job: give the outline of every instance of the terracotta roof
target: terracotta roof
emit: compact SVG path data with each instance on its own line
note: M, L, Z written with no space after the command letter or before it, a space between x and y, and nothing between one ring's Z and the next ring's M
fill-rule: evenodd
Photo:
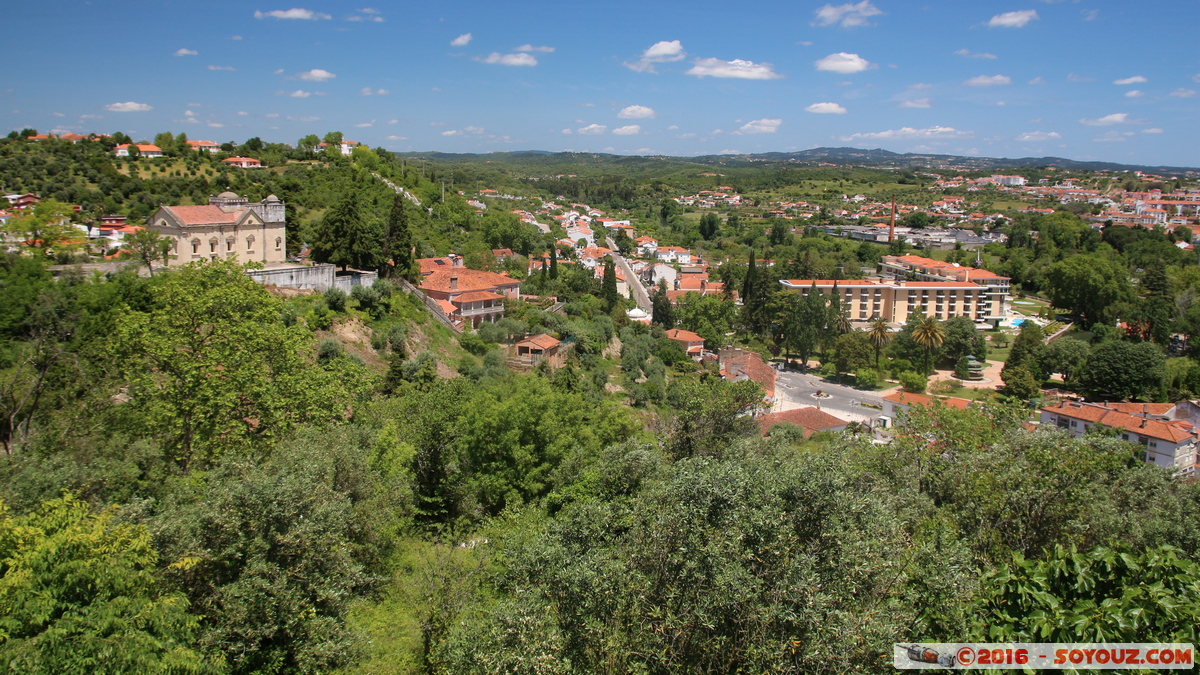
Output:
M545 333L541 333L524 339L516 343L518 346L523 345L531 345L540 349L545 350L550 349L559 345L560 341Z
M936 404L948 407L960 409L967 409L972 402L970 400L959 398L935 398L925 395L902 391L898 391L883 397L884 400L905 405L919 405L925 407L931 407Z
M163 206L162 208L173 214L184 225L227 224L236 222L245 212L241 211L227 212L214 205L198 205L196 206Z
M436 270L443 269L449 269L454 267L454 259L447 257L429 258L417 259L422 275L427 275Z
M459 308L447 301L439 299L435 300L435 301L445 314L450 315L455 314Z
M803 407L795 409L766 415L758 419L761 432L764 436L768 434L769 430L781 422L787 422L802 427L806 438L811 436L813 432L849 425L847 421L836 417L814 407Z
M1139 435L1169 441L1175 444L1196 439L1196 431L1190 423L1180 420L1166 421L1139 416L1141 414L1165 414L1150 412L1151 406L1155 409L1169 408L1171 404L1133 404L1129 403L1115 404L1080 403L1064 401L1056 406L1046 406L1041 410L1109 428L1122 428ZM1138 415L1116 409L1118 405L1130 410L1138 410Z
M420 285L422 289L448 293L452 292L493 291L499 286L519 284L518 281L504 274L499 274L462 268L439 269L426 276ZM451 276L457 276L457 291L451 291Z
M463 293L454 298L453 302L472 302L486 300L503 300L505 296L489 291L470 291L472 292Z
M691 342L703 342L704 338L693 332L680 329L672 329L665 331L666 338L678 341Z
M740 374L760 384L764 392L764 398L774 398L776 385L776 371L764 362L757 353L738 349L722 349L719 359L722 368L721 373L724 378L736 379Z

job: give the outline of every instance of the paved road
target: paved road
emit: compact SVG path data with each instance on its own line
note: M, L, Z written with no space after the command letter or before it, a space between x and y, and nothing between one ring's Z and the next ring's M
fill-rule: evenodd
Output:
M883 412L876 408L861 407L862 402L882 407L882 398L878 395L827 382L814 372L804 373L797 371L780 371L777 376L776 395L781 402L790 402L795 407L812 406L844 419L863 421L879 416ZM812 395L819 391L829 397L817 399Z
M616 247L611 238L606 238L608 246L613 252L613 257L616 264L620 266L625 276L626 282L629 288L633 289L633 297L639 308L648 313L651 312L652 306L649 295L639 279L634 273L626 260L616 252Z

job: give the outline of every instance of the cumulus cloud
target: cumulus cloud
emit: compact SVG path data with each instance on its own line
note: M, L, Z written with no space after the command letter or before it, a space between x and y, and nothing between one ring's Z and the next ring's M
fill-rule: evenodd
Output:
M986 59L993 60L997 58L996 54L986 53L974 53L964 47L954 52L954 54L967 58Z
M584 135L598 135L606 133L608 130L607 126L593 123L577 130L577 133Z
M211 128L222 128L225 126L223 123L215 122L206 122L207 126Z
M441 132L441 135L449 137L454 136L458 136L463 134L463 132L459 130L449 130Z
M565 135L572 135L574 132L569 128L564 128L561 133Z
M450 46L459 47L465 46L470 43L473 37L471 33L467 33L460 35L450 42Z
M1011 84L1011 78L1007 76L1003 75L985 76L981 75L969 79L964 82L964 85L985 87L990 86Z
M938 140L971 138L974 132L958 130L952 127L935 126L927 128L919 129L907 127L879 132L857 133L841 137L842 141L889 140L934 139Z
M780 119L765 119L754 120L743 125L736 133L750 134L765 133L775 133L783 121Z
M1133 90L1129 90L1123 95L1128 98L1138 98L1144 96L1144 92L1139 90L1135 89Z
M1114 79L1113 84L1120 85L1125 85L1145 83L1148 81L1146 77L1139 75L1115 80Z
M898 106L899 108L910 109L926 109L931 107L931 98L918 98L916 99L912 99L901 101Z
M1103 117L1091 119L1081 119L1080 123L1089 126L1108 126L1120 124L1133 123L1128 118L1128 113L1115 113Z
M612 133L618 135L636 135L640 133L641 127L635 124L636 125L629 125L613 129Z
M1056 132L1044 132L1036 131L1023 133L1016 137L1016 141L1027 142L1042 142L1061 138L1060 134Z
M1197 92L1196 90L1184 88L1178 88L1170 93L1169 96L1181 98L1187 98L1196 96Z
M656 72L653 64L680 61L686 57L686 52L678 39L670 41L660 41L648 47L637 61L623 63L627 67L638 72Z
M360 90L360 94L364 96L385 95L389 93L386 89L381 89L383 88L373 90L371 87L364 87Z
M854 53L838 52L840 53L831 54L815 62L817 70L848 74L864 71L873 66L870 62Z
M650 107L638 105L631 105L624 108L618 112L617 117L623 119L650 119L656 117L656 112Z
M514 49L515 52L531 52L552 53L556 50L554 47L546 46L535 46L531 44L525 44Z
M194 50L184 48L180 48L172 54L175 56L193 56L198 54L198 52Z
M224 66L208 65L207 69L211 71L236 71L235 67L228 66Z
M805 111L818 114L845 114L848 110L841 105L831 102L818 102L805 107Z
M695 60L692 68L685 73L701 78L705 77L747 79L758 80L781 79L783 75L773 72L771 63L755 63L751 61L738 59L726 61L716 58L701 58Z
M373 120L369 122L359 123L353 125L358 128L368 128L373 126L376 120Z
M328 71L321 69L312 69L312 70L301 73L297 76L299 80L318 82L323 82L336 77L336 75Z
M386 137L385 136L385 140L397 141L398 140L408 140L407 137L400 136L396 135L390 135Z
M867 20L871 17L884 14L868 0L854 4L835 5L827 4L816 10L813 25L822 26L840 25L846 28L870 25Z
M535 57L527 53L501 54L497 52L493 52L485 58L481 59L483 63L511 66L536 66L538 63Z
M302 90L297 90L287 94L287 96L297 98L306 98L311 96L313 92L309 92Z
M1160 134L1164 132L1164 130L1160 128L1148 128L1142 130L1142 133L1151 134Z
M1028 84L1033 85L1039 85L1047 83L1044 78L1040 76L1038 76L1029 81Z
M988 27L1018 28L1023 27L1032 21L1040 18L1035 10L1021 10L1017 11L1007 12L993 16L988 23Z
M147 104L129 101L110 104L104 107L106 110L114 112L138 112L151 110L153 107Z
M331 15L306 9L298 8L294 8L287 10L275 10L266 12L258 11L254 12L254 18L259 19L269 18L280 19L318 20L322 19L327 20L332 18Z
M397 119L392 119L387 121L387 124L392 125L398 123L399 120Z

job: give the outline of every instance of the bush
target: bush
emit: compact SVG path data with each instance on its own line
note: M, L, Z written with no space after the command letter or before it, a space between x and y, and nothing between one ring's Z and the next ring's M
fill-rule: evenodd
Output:
M386 300L390 298L396 290L396 286L389 279L377 278L370 288L382 299Z
M323 338L320 343L317 354L318 361L322 363L326 363L341 356L343 352L343 346L338 340L331 338Z
M914 370L913 364L907 359L901 359L893 359L889 366L888 366L894 377L898 377L901 373Z
M861 369L855 372L856 385L861 388L868 389L872 389L878 385L880 377L877 371L873 369Z
M955 365L954 373L955 377L962 380L969 379L970 374L969 367L969 363L967 358L964 356L959 358Z
M488 352L489 346L478 333L474 332L464 333L458 338L460 346L469 353L480 356Z
M318 302L310 311L307 317L308 326L313 330L327 330L331 326L334 315L325 302Z
M347 296L344 292L336 288L330 288L324 292L324 297L326 305L329 309L335 312L344 312L346 303Z
M367 312L374 316L381 305L381 295L372 287L359 285L352 289L351 296L356 302L360 310Z
M921 374L914 371L906 371L899 374L898 379L902 387L907 391L914 393L921 393L925 392L928 380L927 376Z

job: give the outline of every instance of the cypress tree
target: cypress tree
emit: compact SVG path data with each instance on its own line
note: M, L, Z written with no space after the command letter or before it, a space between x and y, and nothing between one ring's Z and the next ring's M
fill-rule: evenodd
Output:
M601 297L605 301L607 310L610 312L619 300L619 295L617 287L617 281L613 259L609 258L605 260L602 282L602 288Z
M551 280L557 279L558 275L557 254L555 246L552 245L550 255L550 267L549 276Z
M383 268L387 276L393 275L411 282L415 281L416 276L413 239L409 227L405 199L401 194L397 193L394 197L392 208L387 221L383 249L385 261ZM392 262L391 266L385 265L388 260Z

